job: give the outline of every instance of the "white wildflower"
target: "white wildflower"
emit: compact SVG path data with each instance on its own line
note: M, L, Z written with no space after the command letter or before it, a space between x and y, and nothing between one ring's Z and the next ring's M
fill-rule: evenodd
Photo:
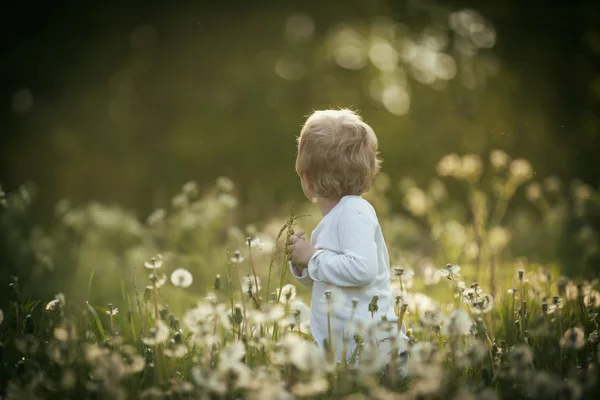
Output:
M259 277L257 275L256 277L252 275L247 275L246 277L242 279L241 285L243 293L246 294L249 292L256 296L257 292L258 292L262 289L261 285L261 281ZM258 284L258 287L255 286Z
M485 359L487 355L487 347L481 340L471 339L466 342L464 347L459 349L456 354L457 364L458 368L468 368L474 365L479 363Z
M301 300L297 299L292 301L289 305L289 309L293 312L295 319L300 323L309 321L310 315L310 308L306 303Z
M488 237L489 244L491 249L495 251L499 251L503 249L507 246L511 239L511 235L509 230L505 228L498 226L494 226L496 227L491 228L489 232Z
M157 289L165 285L167 281L167 277L165 274L159 275L155 273L151 273L149 276L150 281L153 282ZM146 287L150 289L153 289L153 285L147 285Z
M193 278L192 274L188 270L181 268L175 270L171 275L171 281L174 285L179 287L186 288L192 284Z
M526 181L533 177L533 169L531 165L528 160L522 159L515 159L510 164L510 169L511 177L518 183Z
M153 257L148 261L145 262L144 265L146 268L153 269L157 269L161 267L163 263L163 259L162 255L159 254L154 257Z
M182 193L189 197L187 198L192 198L198 195L199 188L197 183L193 181L188 181L183 185L182 189Z
M118 314L119 313L118 308L109 307L109 308L106 312L106 314L110 316L114 316Z
M456 265L447 264L445 268L440 270L439 271L440 276L443 277L450 279L453 277L457 277L459 274L460 270L460 266Z
M561 187L561 183L560 179L555 176L550 176L545 179L543 183L546 190L546 191L550 193L554 193L559 192Z
M170 346L164 348L163 352L167 357L176 358L183 358L188 353L188 349L185 345L179 344L178 345L174 345Z
M461 164L461 160L459 156L455 153L450 153L441 158L436 167L436 170L439 176L456 176L460 172Z
M219 177L218 177L216 181L216 185L218 189L224 192L231 192L234 188L235 186L233 182L230 178L223 176Z
M428 207L428 202L427 195L419 188L415 186L407 190L403 200L403 204L407 210L411 212L414 216L422 216L426 214Z
M495 150L491 152L490 157L490 162L494 168L500 170L506 168L510 159L510 158L504 151L500 150Z
M488 294L483 294L475 300L469 304L470 309L473 314L484 314L489 313L492 309L494 304L492 296Z
M584 330L578 327L574 327L566 331L563 336L560 340L560 346L564 348L571 348L577 350L581 349L585 344L585 335Z
M329 383L325 378L312 375L308 381L304 382L300 381L295 383L292 387L292 392L295 396L302 397L313 397L326 392L329 388Z
M237 199L234 195L227 193L222 193L218 195L218 199L219 203L225 206L226 208L231 209L235 208L238 204L238 200Z
M476 154L467 154L461 158L461 163L459 177L472 182L478 180L482 172L482 163L480 157Z
M233 255L230 260L231 262L235 264L239 264L243 262L246 259L240 254L242 253L238 250L233 251Z
M542 185L537 182L532 182L527 186L526 191L526 197L531 203L535 202L541 198L542 196Z
M57 299L55 299L46 304L45 311L53 311L57 309L60 305L59 300Z
M449 336L456 336L465 335L469 334L470 329L473 322L467 313L462 309L455 309L448 317L444 322L442 328L442 335Z
M223 348L220 353L220 360L223 361L233 362L236 361L241 361L247 352L243 343L239 341L233 341Z
M147 224L150 226L154 226L161 222L165 219L166 215L166 211L163 209L156 209L148 216L147 220Z
M150 346L162 343L168 340L169 336L169 329L165 322L159 319L156 323L156 327L150 329L147 336L141 339L145 344Z
M420 322L423 325L427 327L436 328L440 326L442 322L444 316L439 308L435 308L433 309L425 310L421 313Z
M288 303L294 300L295 300L296 296L297 295L295 286L291 284L286 284L279 290L278 288L277 292L279 299L280 303Z
M440 179L435 178L430 181L430 182L428 190L429 194L437 201L439 202L443 200L447 197L447 192L446 188L444 184Z

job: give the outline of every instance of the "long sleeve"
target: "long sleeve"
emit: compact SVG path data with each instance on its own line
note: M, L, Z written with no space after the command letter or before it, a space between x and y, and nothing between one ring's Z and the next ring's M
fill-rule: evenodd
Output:
M307 270L310 277L315 281L322 281L340 287L363 287L368 286L377 278L378 270L377 247L375 240L375 235L378 224L376 220L360 210L351 209L340 219L337 231L341 248L341 253L325 249L318 249L309 262Z
M291 272L298 282L304 286L311 288L313 284L313 280L311 278L308 273L308 269L306 268L305 268L300 276L297 272L297 271L292 262L289 262L289 267Z

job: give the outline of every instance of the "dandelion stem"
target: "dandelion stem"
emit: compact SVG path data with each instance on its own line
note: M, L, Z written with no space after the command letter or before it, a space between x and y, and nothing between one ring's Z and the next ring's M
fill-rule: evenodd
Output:
M154 268L154 279L152 279L153 291L153 299L155 318L155 324L157 328L158 326L159 315L158 306L158 295L156 283L157 277L156 272L156 268Z
M249 238L248 237L247 244L249 252L249 257L250 263L254 278L256 291L257 295L255 300L254 300L258 309L260 309L260 300L258 294L258 287L259 289L257 275L254 264L252 256L252 252L251 239Z

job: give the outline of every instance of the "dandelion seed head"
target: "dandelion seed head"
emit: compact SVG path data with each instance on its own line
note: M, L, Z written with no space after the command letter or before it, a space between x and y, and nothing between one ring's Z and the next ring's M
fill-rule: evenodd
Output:
M192 274L187 270L183 268L179 268L174 271L171 275L171 281L175 286L185 288L189 287L192 284L193 278Z
M488 234L488 239L490 248L496 251L499 251L503 249L507 246L511 239L511 235L509 231L505 228L501 227L493 227Z
M163 264L163 259L162 255L158 254L157 255L153 257L149 260L144 263L144 267L151 269L156 269L160 268Z
M227 177L223 176L217 178L216 183L218 190L225 192L232 192L235 187L235 185L231 179Z
M473 314L484 314L488 313L492 310L494 303L492 296L488 294L483 294L475 300L469 304L470 309Z
M403 200L403 204L407 210L411 212L414 216L421 216L425 215L428 209L428 201L427 196L424 191L419 188L415 186L410 188L407 190Z
M296 287L291 284L287 284L282 287L282 288L277 290L279 297L279 301L282 303L288 303L295 300L297 294L296 291Z
M233 255L230 260L231 262L235 264L239 264L243 262L246 259L240 254L242 253L238 250L233 251Z
M461 166L461 160L459 156L455 153L451 153L442 157L436 166L436 170L439 176L455 176L459 173Z
M461 268L457 265L447 264L444 269L439 270L439 273L441 277L445 277L449 279L459 276L459 273Z
M423 310L422 314L420 317L420 323L424 326L432 328L436 328L440 326L444 317L440 309L438 308L433 308L435 309Z
M530 202L534 203L540 199L543 195L543 190L542 185L536 182L532 182L534 183L529 184L526 189L526 197Z
M439 282L441 277L437 269L434 268L432 264L428 264L423 267L422 271L423 277L423 283L427 286L433 285L438 283Z
M491 152L490 157L490 162L493 167L498 170L501 170L507 167L510 160L510 158L504 151L500 150L495 150Z
M161 320L156 321L156 327L151 328L148 333L146 337L142 338L142 340L146 345L150 346L162 343L167 341L169 336L169 327Z
M453 336L468 335L472 326L473 322L467 313L462 309L455 309L442 324L442 329L441 334L447 336Z
M326 392L329 388L329 383L325 378L314 375L307 381L305 382L300 381L295 383L292 387L292 392L295 396L302 397L313 397Z
M299 299L295 299L289 303L289 311L287 316L282 320L282 324L285 326L301 324L308 322L310 318L310 309L308 305L303 301Z
M480 157L476 154L467 154L461 158L461 162L460 169L457 176L462 178L468 181L476 181L480 176L482 172L482 163Z
M585 335L583 329L579 327L576 327L569 329L565 332L560 341L560 346L564 348L569 348L577 350L581 349L585 344Z
M149 278L152 283L153 281L153 285L148 285L147 288L152 289L155 285L157 289L165 285L167 281L167 277L165 274L159 275L158 275L154 272L149 275Z
M527 345L521 344L516 346L509 352L508 357L509 357L508 362L518 369L523 367L528 366L533 362L533 354L531 348Z
M59 300L57 299L55 299L46 304L45 311L53 311L57 310L60 305Z
M471 339L466 342L464 346L458 350L456 355L457 361L457 365L461 368L468 368L479 363L485 359L488 353L486 345L480 340L475 339Z
M511 162L509 167L512 179L519 183L529 180L533 177L533 169L531 165L527 160L523 159L516 159Z
M238 204L238 199L233 195L229 193L222 193L218 195L217 199L221 205L222 205L228 209L234 209Z
M113 308L112 304L109 304L109 308L106 312L106 314L110 316L114 316L118 314L118 308Z
M261 281L259 277L257 276L255 277L251 275L247 275L242 281L241 284L242 290L245 294L252 293L255 297L262 288L261 285ZM256 287L256 283L258 283L258 287Z

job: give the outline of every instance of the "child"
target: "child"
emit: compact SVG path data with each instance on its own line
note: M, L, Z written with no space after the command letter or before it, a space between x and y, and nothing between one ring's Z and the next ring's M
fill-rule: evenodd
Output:
M319 205L323 218L313 232L309 243L305 239L303 232L298 232L291 236L288 251L291 260L290 269L299 282L312 288L312 301L310 321L311 333L322 349L328 339L338 361L345 350L345 356L347 361L356 348L353 329L360 324L373 327L371 337L363 337L365 345L375 344L380 354L389 361L392 340L400 335L405 338L404 332L398 332L391 287L388 252L376 214L370 203L362 198L380 167L377 138L372 128L362 121L361 117L349 109L316 111L306 120L298 139L298 151L296 167L305 197ZM382 319L389 321L386 329L381 325ZM366 335L362 329L360 336Z

